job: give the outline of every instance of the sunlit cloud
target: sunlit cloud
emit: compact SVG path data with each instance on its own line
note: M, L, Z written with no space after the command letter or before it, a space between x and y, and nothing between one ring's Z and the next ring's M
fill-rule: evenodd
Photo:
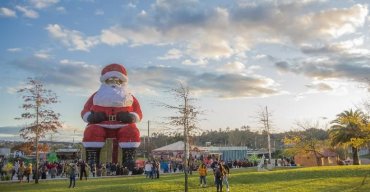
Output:
M154 87L164 89L175 87L181 82L185 83L192 87L193 90L201 92L205 95L222 98L238 98L249 97L268 96L280 94L279 85L271 79L263 76L253 75L255 76L246 76L242 74L216 73L208 73L186 69L170 67L153 67L132 69L130 82L133 86L138 87L142 86L145 87Z
M99 43L99 41L98 37L86 37L80 32L79 31L66 29L61 26L57 24L49 24L45 29L49 32L50 36L62 42L65 46L69 47L69 50L89 51L89 49L93 47Z
M112 29L102 30L102 31L101 37L100 35L101 42L112 46L123 44L127 42L127 39L120 35L118 30L117 32L115 27L110 28Z
M29 8L22 6L17 5L15 8L19 11L23 13L23 17L24 16L28 18L35 19L39 17L39 16L38 12L35 11Z
M2 7L0 9L0 16L5 17L17 17L16 12L8 8Z
M172 49L168 51L164 56L160 57L158 57L158 59L163 60L178 59L182 57L183 56L181 51L178 49Z
M330 91L334 89L329 85L325 83L314 83L316 84L311 84L305 85L306 87L310 89L320 91L318 92Z
M7 51L10 52L19 52L23 50L20 48L8 48Z
M73 61L65 59L58 62L49 59L34 57L29 58L14 60L13 62L7 63L18 70L31 74L50 84L65 87L78 88L82 91L96 88L99 84L100 69L94 65L85 63L80 61Z
M41 50L39 51L38 51L35 53L34 54L35 57L42 59L48 59L52 56L48 53L50 52L45 50Z
M58 3L60 1L58 0L30 0L31 5L36 8L39 9L47 8L48 7Z

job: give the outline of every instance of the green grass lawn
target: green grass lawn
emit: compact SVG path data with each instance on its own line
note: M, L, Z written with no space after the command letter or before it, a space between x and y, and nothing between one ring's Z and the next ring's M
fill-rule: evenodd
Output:
M325 167L303 168L284 168L266 172L257 172L255 168L241 169L232 169L230 179L229 177L230 189L232 192L237 191L245 192L252 191L260 191L273 192L277 191L292 192L306 192L310 191L314 192L321 191L329 192L356 191L370 191L370 176L365 180L365 184L361 185L365 175L370 173L370 165L362 165L360 166L337 166ZM129 192L136 191L159 191L163 192L184 191L184 174L166 174L157 179L152 180L144 178L146 176L130 176L110 178L102 178L85 180L76 182L76 188L72 189L67 188L69 181L67 180L42 181L38 184L30 183L0 183L0 191L8 191L17 192L32 191L36 192L47 191L47 192L58 191L115 191L120 192L125 191ZM197 173L189 176L189 191L216 191L210 171L207 178L208 188L199 188L199 179Z

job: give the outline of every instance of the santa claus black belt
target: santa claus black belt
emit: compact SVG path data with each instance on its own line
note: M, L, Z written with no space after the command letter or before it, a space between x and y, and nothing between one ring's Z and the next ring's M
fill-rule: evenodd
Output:
M116 115L108 115L108 120L111 121L116 121Z

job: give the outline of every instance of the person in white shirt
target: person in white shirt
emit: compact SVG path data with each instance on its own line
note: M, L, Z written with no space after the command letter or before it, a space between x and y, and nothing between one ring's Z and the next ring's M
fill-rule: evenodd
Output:
M147 161L144 168L146 176L146 178L149 178L150 176L151 170L152 172L152 167L153 165L148 161Z

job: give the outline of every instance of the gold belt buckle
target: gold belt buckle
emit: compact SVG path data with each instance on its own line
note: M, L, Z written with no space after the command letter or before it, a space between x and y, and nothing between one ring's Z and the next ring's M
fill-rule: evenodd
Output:
M110 115L108 116L109 120L110 121L116 121L116 115Z

